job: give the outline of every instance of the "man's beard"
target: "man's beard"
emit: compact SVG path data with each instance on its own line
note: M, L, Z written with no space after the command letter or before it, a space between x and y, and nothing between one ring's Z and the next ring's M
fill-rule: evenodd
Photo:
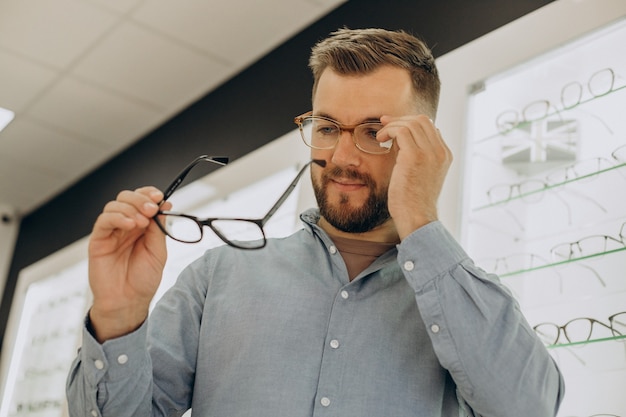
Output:
M344 232L351 233L362 233L367 232L381 225L390 218L387 203L387 189L377 191L375 181L367 174L363 174L356 171L343 169L336 167L322 174L320 185L314 178L312 182L315 195L321 214L332 226ZM353 208L352 209L349 194L341 194L338 206L332 206L329 201L327 191L328 185L332 178L339 178L356 179L364 183L370 192L368 198L361 207Z

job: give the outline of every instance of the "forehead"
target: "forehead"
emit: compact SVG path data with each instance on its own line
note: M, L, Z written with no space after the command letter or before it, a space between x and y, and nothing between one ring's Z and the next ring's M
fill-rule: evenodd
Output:
M398 116L417 112L417 100L414 92L411 78L408 70L389 66L384 66L372 72L362 75L344 75L328 68L321 74L313 100L313 113L327 115L343 123L357 123L363 120L379 118L383 115L389 115Z

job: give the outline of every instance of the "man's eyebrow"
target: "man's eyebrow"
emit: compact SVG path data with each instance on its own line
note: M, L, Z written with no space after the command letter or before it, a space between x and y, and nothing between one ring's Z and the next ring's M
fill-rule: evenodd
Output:
M380 117L368 117L355 124L357 125L367 123L380 123ZM322 112L318 113L313 114L313 116L319 117L323 117L334 121L340 124L343 124L329 114Z

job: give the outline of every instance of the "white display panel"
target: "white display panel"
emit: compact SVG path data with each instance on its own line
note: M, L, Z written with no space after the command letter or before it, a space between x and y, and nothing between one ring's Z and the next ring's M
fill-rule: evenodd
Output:
M626 56L621 52L626 42L626 24L624 20L603 27L504 71L469 85L464 188L466 197L463 222L465 247L477 264L488 271L497 273L516 296L529 323L534 326L563 372L566 384L566 396L560 412L560 416L607 414L621 416L626 412L626 399L623 394L626 383L626 283L623 272L626 268L626 131Z

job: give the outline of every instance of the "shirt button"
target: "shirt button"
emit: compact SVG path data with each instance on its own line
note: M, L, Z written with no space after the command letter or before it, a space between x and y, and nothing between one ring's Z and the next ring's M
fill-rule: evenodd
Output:
M339 341L334 339L330 341L330 347L334 349L337 349L339 346Z
M117 361L120 365L123 365L127 363L129 358L128 357L128 356L124 354L120 354L122 355L118 356Z
M320 401L321 405L325 407L328 407L330 404L330 399L326 397L322 397Z
M329 247L329 251L331 254L335 254L337 253L337 249L336 246L332 245Z
M342 292L341 290L341 294L340 292L342 298L344 299L348 299L349 298L349 294L348 291L343 290Z
M104 362L102 360L98 359L94 361L94 366L99 370L105 369L104 368Z
M91 414L93 417L97 417L98 416L98 412L95 410L91 410Z
M438 333L440 331L440 327L436 324L432 324L434 325L431 325L431 331L434 333Z
M415 265L414 264L412 261L406 261L404 264L404 269L407 271L411 271L413 270Z

